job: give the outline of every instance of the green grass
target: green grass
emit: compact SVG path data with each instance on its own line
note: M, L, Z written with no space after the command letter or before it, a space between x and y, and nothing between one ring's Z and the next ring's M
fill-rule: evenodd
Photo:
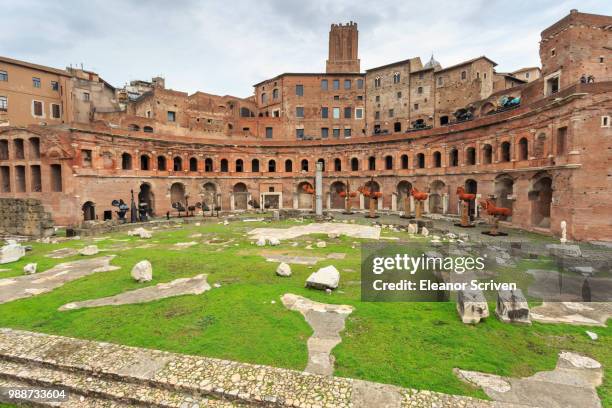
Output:
M276 224L232 222L229 227L214 224L156 231L152 240L138 240L123 233L109 234L112 239L127 239L126 243L107 239L96 244L116 256L112 263L122 269L92 275L69 283L49 293L0 305L0 326L76 337L302 370L307 362L306 342L312 331L299 313L286 310L279 299L284 293L295 293L320 302L353 305L355 309L348 319L342 343L334 349L337 375L450 393L484 397L482 392L459 381L451 370L456 367L508 376L528 376L538 371L554 369L559 350L571 350L583 353L600 361L605 367L604 384L598 389L604 406L612 406L612 382L609 368L612 364L612 345L610 328L587 328L601 337L593 342L585 334L585 327L535 324L531 327L503 324L492 317L476 326L463 325L459 320L453 303L368 303L360 301L360 249L352 245L360 240L347 237L328 241L327 248L303 249L308 243L322 237L310 236L294 239L300 246L292 248L288 241L277 247L258 248L245 239L245 232L257 226L290 226L292 222L280 222ZM222 285L202 295L177 297L139 305L129 305L58 312L56 308L68 302L103 297L142 287L131 279L129 272L132 266L142 259L150 259L154 269L154 278L150 285L207 272L209 283ZM275 277L276 264L267 262L261 255L262 250L324 257L331 252L347 252L346 260L325 260L312 268L301 265L292 265L293 276L286 278ZM32 243L33 251L0 274L0 278L20 275L25 263L38 262L40 271L73 259L49 259L43 255L60 247L81 247L93 241L84 239L55 245ZM340 288L331 295L304 288L306 277L318 267L333 263L341 272ZM226 247L201 244L178 252L170 249L175 242L200 241L213 237L233 241ZM127 245L133 247L145 243L156 243L156 248L117 251L118 246ZM407 238L407 234L384 231L384 235ZM189 238L195 231L205 235L201 238ZM533 262L526 262L522 269L534 266Z

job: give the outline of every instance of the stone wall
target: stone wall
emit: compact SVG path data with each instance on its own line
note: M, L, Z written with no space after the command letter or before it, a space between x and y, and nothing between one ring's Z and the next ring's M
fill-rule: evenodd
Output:
M34 199L8 198L0 198L0 235L7 235L11 236L16 235L38 237L50 236L54 231L52 218L50 213L46 212L40 200Z

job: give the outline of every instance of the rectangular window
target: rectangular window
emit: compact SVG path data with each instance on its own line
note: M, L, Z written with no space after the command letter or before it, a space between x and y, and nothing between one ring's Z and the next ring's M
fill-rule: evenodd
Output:
M334 107L333 110L333 119L339 119L340 117L340 108L338 107Z
M362 79L357 79L357 88L359 89L363 89L364 84L364 80Z
M58 119L61 117L60 109L60 105L56 104L53 104L51 105L52 117Z
M300 128L296 129L296 138L299 139L303 139L304 137L304 130L303 128Z
M321 128L321 137L324 138L328 138L329 134L329 128Z
M324 79L325 80L321 80L321 90L328 90L328 80Z
M397 95L397 99L401 99L402 95L402 92L397 92L396 97Z
M274 110L273 113L273 117L280 117L280 110Z
M344 131L344 137L347 138L351 137L351 128L345 128Z
M303 85L299 84L301 85L296 85L296 95L299 96L303 96L304 94L304 89Z
M375 98L375 100L376 102L380 102L380 95L376 95Z
M333 82L333 88L334 90L338 90L340 87L340 80L338 79L334 79Z
M350 107L345 107L344 110L344 118L346 119L350 119L352 116L352 108Z
M419 109L419 105L420 104L416 103L414 105L414 110L418 110Z
M0 96L0 111L7 111L8 109L8 101L7 97L3 96Z
M442 77L438 77L437 82L438 86L442 86L443 84L443 79Z
M390 118L394 117L394 109L389 109L389 116Z
M167 121L170 122L175 122L176 120L176 112L172 111L167 111Z
M355 118L358 119L363 119L363 108L356 108L355 111Z
M7 71L0 70L0 81L8 81L8 75Z
M82 150L81 151L82 163L83 167L88 168L92 167L92 150L84 149Z
M338 128L334 128L333 131L333 137L335 138L339 138L340 134L340 129Z
M346 90L350 90L351 88L351 80L349 79L345 79L344 82L344 89Z
M357 100L362 101L363 99L363 95L358 95L357 98Z
M271 127L266 127L266 138L269 139L273 138L273 128Z
M34 116L37 116L42 117L43 115L43 103L39 101L33 101L33 112Z
M304 108L302 107L296 107L296 117L299 118L304 118Z
M380 118L380 111L376 111L375 114L375 120L379 120Z
M33 87L38 88L42 87L41 86L41 82L40 78L34 77L32 79L33 83Z
M321 118L323 119L327 119L328 117L328 107L322 107L321 110Z
M51 87L53 91L58 91L59 89L59 83L56 81L51 81Z
M88 92L84 92L83 95L83 101L90 101L90 94Z
M333 99L335 100L339 100L339 98L340 100L339 95L334 95Z

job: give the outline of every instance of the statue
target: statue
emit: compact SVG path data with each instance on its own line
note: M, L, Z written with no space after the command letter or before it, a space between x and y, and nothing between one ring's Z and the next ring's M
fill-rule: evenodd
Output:
M369 212L366 218L378 218L378 215L376 215L376 204L378 203L378 199L382 197L382 192L373 191L369 188L364 185L357 190L365 196L369 198ZM370 183L373 184L374 181L372 176Z
M347 179L346 186L346 191L342 191L338 194L345 200L345 211L342 213L348 215L353 214L351 210L351 208L350 199L356 197L357 193L353 191L350 191L350 185L348 180Z
M423 207L423 203L428 197L428 193L418 191L415 187L412 187L409 194L415 199L416 203L415 214L415 218L419 221L422 217Z
M139 222L144 222L148 221L148 213L149 209L148 208L148 204L145 202L139 202L138 207Z
M512 211L510 208L496 207L494 201L491 199L487 199L480 202L480 205L487 214L493 217L493 225L490 231L483 231L482 233L486 235L495 236L506 236L509 234L499 231L499 219L504 216L512 216Z
M458 186L456 192L461 204L461 219L460 223L454 225L466 228L470 228L475 226L469 222L469 203L476 198L475 194L466 193L464 187Z
M125 219L126 214L129 209L128 205L121 199L117 200L113 200L111 204L113 206L119 208L116 212L121 223L125 223L126 221L126 217Z
M172 208L174 208L178 213L178 217L181 217L181 212L186 212L186 209L184 205L180 202L176 202L172 204Z

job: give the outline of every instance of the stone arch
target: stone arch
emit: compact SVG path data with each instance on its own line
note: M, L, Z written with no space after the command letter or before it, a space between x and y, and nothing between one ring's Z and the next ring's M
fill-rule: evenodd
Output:
M122 170L131 170L132 168L132 157L129 153L125 152L123 152L121 157L122 159Z
M330 205L332 209L345 209L345 197L342 197L341 193L346 191L346 186L344 182L338 181L334 181L330 186Z
M513 209L513 204L514 202L513 197L514 179L507 174L500 174L495 178L494 187L494 192L496 199L496 206L500 207ZM503 217L500 219L511 221L512 216L508 217Z
M233 187L232 192L233 190L234 210L248 210L249 193L246 184L242 182L237 182Z
M532 181L532 187L528 194L529 199L531 203L532 226L543 228L550 228L550 224L551 208L553 192L553 183L552 178L548 173L543 173L535 176Z
M217 204L217 185L212 182L205 182L202 187L202 201L204 205L204 208L208 207L207 208L212 211Z
M296 189L298 206L299 209L309 209L309 210L313 209L314 201L314 194L310 194L306 192L305 188L314 189L311 183L307 181L303 181L298 184Z
M435 180L430 184L429 191L429 212L431 213L442 214L444 211L444 197L447 192L447 186L443 181L439 180Z
M359 159L355 157L351 158L351 171L359 171Z
M177 203L181 203L185 208L186 204L186 189L184 184L179 182L171 184L170 191L170 197L171 205Z
M380 192L381 190L379 183L373 180L369 180L369 181L365 183L364 187L370 191L371 192ZM370 202L370 198L364 196L364 207L365 209L369 209ZM382 197L378 199L382 201Z
M128 130L131 131L139 131L140 129L140 127L136 124L129 124L128 126Z
M409 197L410 192L412 189L412 185L409 181L401 180L396 187L397 195L397 199L396 208L401 211L405 211L410 212Z
M82 205L83 219L85 221L92 221L96 219L95 207L95 203L91 201L87 201Z
M155 213L154 209L155 207L154 193L153 193L151 185L148 183L143 183L140 185L139 192L137 197L139 203L147 203L147 214L152 217Z

